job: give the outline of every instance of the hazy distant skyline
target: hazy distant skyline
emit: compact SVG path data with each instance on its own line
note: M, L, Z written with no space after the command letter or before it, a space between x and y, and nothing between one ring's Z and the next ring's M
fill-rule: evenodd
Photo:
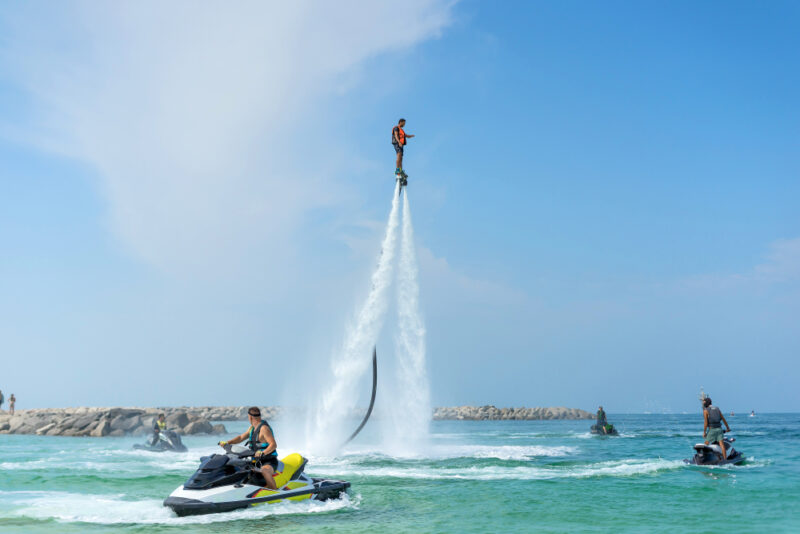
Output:
M167 4L6 4L0 10L0 390L18 396L18 408L81 405L281 404L309 394L302 386L323 380L347 324L367 292L391 198L394 164L389 132L401 115L414 135L405 154L419 259L433 404L559 405L619 412L694 411L701 385L725 411L800 411L800 208L800 8L792 2L695 4L464 2L417 0L400 5L350 2L245 3L235 12L226 4L178 2ZM263 395L254 399L250 379L260 371L265 378ZM393 350L390 323L378 347L379 354Z

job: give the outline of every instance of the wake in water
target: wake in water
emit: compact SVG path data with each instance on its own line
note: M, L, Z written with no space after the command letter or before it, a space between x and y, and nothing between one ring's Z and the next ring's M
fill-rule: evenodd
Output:
M124 525L135 524L158 525L176 525L204 524L243 520L262 519L270 516L303 514L326 513L344 509L357 509L360 499L358 495L352 498L346 494L339 499L322 502L316 501L306 501L298 503L285 502L253 507L243 510L215 514L178 517L162 504L162 499L135 499L127 498L123 495L99 495L54 491L24 491L20 492L7 493L6 504L14 507L10 517L40 520L55 520L61 523L81 523L105 525Z

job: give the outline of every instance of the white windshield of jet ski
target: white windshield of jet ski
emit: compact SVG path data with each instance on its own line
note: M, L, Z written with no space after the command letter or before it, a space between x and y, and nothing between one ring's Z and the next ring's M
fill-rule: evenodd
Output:
M237 444L227 444L222 447L226 453L242 458L243 457L252 456L256 453L247 447L242 446Z
M704 442L700 442L702 443L697 443L694 447L695 450L709 449L720 454L721 452L719 445L716 443L705 444ZM732 445L736 438L726 438L723 440L727 449L731 449Z

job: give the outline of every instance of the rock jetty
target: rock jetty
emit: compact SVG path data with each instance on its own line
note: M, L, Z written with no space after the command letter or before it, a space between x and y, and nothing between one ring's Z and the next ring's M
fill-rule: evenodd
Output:
M594 415L584 410L564 407L542 407L528 408L524 407L514 408L498 408L492 405L487 405L478 407L472 406L444 407L434 408L433 420L550 420L567 419L571 420L592 419Z
M0 412L0 434L31 434L51 436L89 436L94 437L134 435L138 436L149 435L152 431L154 421L160 412L166 414L167 427L183 435L198 434L227 434L225 426L216 421L246 421L248 406L230 407L206 407L121 408L104 408L94 407L18 410L14 416ZM583 410L563 407L527 408L498 408L492 405L480 406L439 407L433 410L433 420L524 420L593 419L593 414ZM265 419L274 419L288 412L280 407L260 407ZM292 414L302 416L302 411L292 410ZM356 411L353 416L362 416Z
M224 434L226 430L223 424L212 424L212 421L241 419L241 408L112 408L83 407L79 408L17 410L15 415L0 413L0 434L31 434L51 436L87 436L96 437L132 435L139 436L151 434L154 422L160 412L166 415L167 427L183 435L196 434Z

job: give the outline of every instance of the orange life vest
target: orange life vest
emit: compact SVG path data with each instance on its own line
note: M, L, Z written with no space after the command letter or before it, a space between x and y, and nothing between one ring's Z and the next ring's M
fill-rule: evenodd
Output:
M396 125L393 129L392 134L392 143L396 143L398 138L399 139L400 145L403 146L406 144L405 134L404 130L400 127ZM398 133L396 139L394 133L396 129Z

